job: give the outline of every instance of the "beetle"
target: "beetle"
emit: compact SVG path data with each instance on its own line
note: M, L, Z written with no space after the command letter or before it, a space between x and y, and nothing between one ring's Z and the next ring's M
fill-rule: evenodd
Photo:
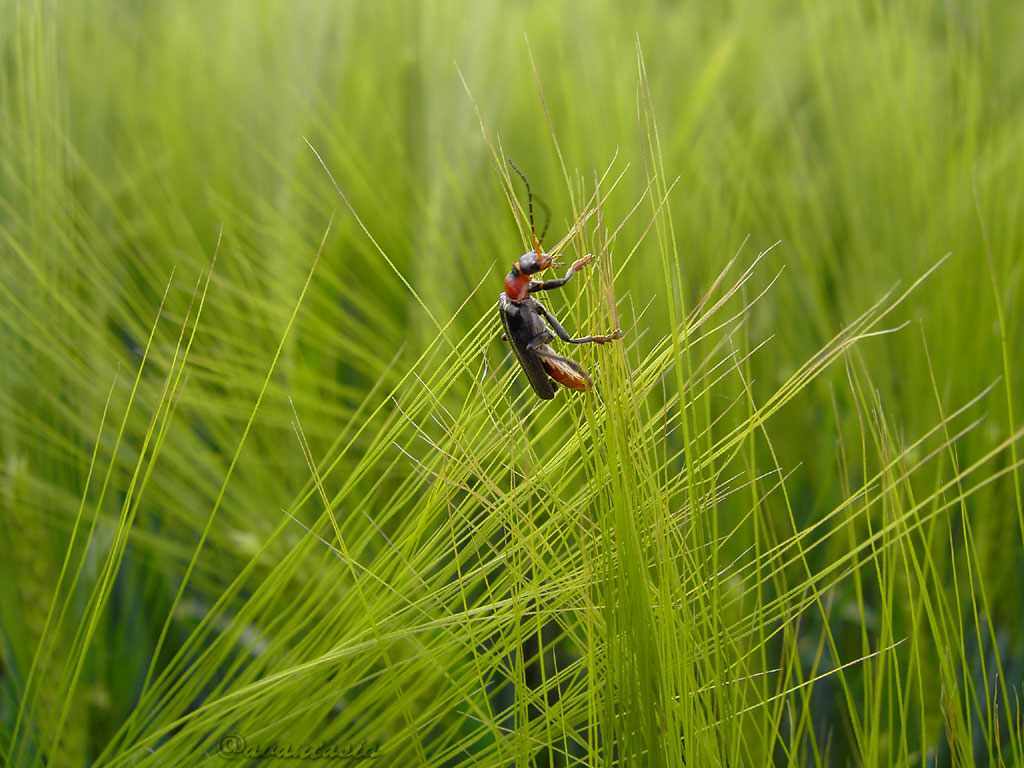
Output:
M550 401L557 390L553 382L579 392L584 392L593 388L593 382L585 370L575 361L558 354L548 345L556 336L565 342L573 344L595 343L602 344L623 338L620 328L609 334L589 336L573 339L554 316L530 294L562 287L581 269L593 260L593 255L589 254L575 261L563 277L544 281L535 280L532 276L554 265L552 257L541 249L543 234L538 238L534 224L532 191L525 175L509 158L509 165L522 179L527 189L529 221L533 248L522 255L505 278L504 290L499 296L499 312L505 333L503 338L508 340L528 380L538 397Z

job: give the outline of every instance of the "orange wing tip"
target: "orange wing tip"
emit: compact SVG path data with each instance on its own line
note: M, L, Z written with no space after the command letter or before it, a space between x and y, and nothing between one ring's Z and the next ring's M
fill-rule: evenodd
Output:
M541 361L548 375L561 385L578 392L585 392L593 388L592 380L586 374L564 361L541 357Z

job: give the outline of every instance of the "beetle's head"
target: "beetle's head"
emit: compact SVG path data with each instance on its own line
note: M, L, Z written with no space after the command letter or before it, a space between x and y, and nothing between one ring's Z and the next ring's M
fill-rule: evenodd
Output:
M548 268L553 265L552 258L547 254L540 252L538 249L529 251L521 256L518 262L520 271L526 274L533 274Z

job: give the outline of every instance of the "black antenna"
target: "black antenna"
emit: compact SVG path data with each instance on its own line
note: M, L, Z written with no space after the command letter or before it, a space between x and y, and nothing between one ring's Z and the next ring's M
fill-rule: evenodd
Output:
M538 204L544 209L545 215L545 224L538 240L538 242L542 242L545 236L551 221L551 216L550 209L543 199L538 197L537 200Z
M533 244L538 254L540 253L540 246L550 224L550 210L546 203L539 198L537 200L539 205L543 207L546 216L545 225L539 237L537 236L534 222L533 211L533 196L531 188L525 175L515 164L509 156L507 160L512 169L518 174L523 181L527 191L528 197L528 210L531 235L534 241Z

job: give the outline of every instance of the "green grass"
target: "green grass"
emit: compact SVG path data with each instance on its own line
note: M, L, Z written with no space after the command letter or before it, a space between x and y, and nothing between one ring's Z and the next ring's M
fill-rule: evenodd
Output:
M0 0L0 716L0 757L11 766L225 764L218 748L326 744L384 765L1024 765L1024 507L1021 500L1021 283L1024 246L1024 9L1015 3L639 4L627 11L612 3L53 3ZM546 303L574 335L624 328L622 343L570 350L595 378L596 392L536 400L501 338L495 302L505 272L528 245L524 193L504 158L511 155L553 214L546 245L566 264L588 252L598 258Z

